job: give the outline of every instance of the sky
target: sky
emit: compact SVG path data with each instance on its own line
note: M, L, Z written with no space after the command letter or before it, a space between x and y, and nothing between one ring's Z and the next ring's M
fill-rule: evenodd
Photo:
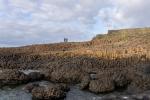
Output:
M70 42L71 41L86 41L90 40L97 34L102 34L107 33L107 30L112 29L128 28L137 27L150 27L150 19L149 21L150 15L150 0L0 0L0 47L19 46L35 44L49 43L62 42L64 38L68 38Z

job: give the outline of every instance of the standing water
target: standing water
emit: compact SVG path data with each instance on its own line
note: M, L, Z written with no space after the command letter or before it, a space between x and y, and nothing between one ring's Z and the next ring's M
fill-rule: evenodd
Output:
M74 86L73 86L67 94L65 99L63 100L107 100L105 99L110 100L117 100L115 99L124 100L150 100L150 99L143 99L148 97L145 97L146 95L149 96L150 92L147 93L149 94L132 95L134 96L128 95L126 95L121 93L121 94L117 92L112 93L104 95L105 94L97 95L86 91L82 91L78 88L80 87ZM4 89L0 89L0 100L32 100L32 96L31 94L24 91L23 88L25 86L18 86L20 87L13 88L7 87L2 88ZM44 85L42 81L42 83L44 86L45 84L44 82ZM133 99L134 98L136 99Z
M14 88L6 87L2 88L4 89L0 89L0 100L32 100L32 98L31 94L28 93L22 90L22 86Z
M32 96L31 94L24 91L23 88L25 86L18 86L20 87L13 88L7 87L2 88L4 89L0 89L0 100L32 100ZM74 86L73 86L67 94L66 98L63 100L96 100L93 98L97 97L97 98L99 97L91 93L85 91L81 91L78 87Z

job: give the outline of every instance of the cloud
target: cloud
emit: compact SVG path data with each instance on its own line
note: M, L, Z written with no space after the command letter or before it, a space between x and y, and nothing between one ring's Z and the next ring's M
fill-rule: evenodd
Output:
M0 42L1 46L8 45L16 46L37 43L62 42L64 37L68 37L70 41L77 41L90 40L94 34L90 34L96 31L101 31L104 26L109 23L113 25L114 27L119 28L128 27L132 27L149 26L150 21L148 20L150 16L150 12L148 11L150 2L149 0L106 0L51 0L0 0ZM97 30L95 30L94 26L103 26Z
M110 7L105 7L99 11L99 15L103 20L104 23L110 23L117 26L118 28L131 27L146 27L150 26L150 21L148 19L150 16L150 11L148 10L149 8L150 1L148 0L111 0L112 4L112 6Z

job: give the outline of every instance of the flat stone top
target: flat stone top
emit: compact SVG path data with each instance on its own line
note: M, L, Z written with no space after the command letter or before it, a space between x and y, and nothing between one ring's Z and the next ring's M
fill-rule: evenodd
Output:
M33 72L41 72L38 70L19 70L22 72L27 75Z

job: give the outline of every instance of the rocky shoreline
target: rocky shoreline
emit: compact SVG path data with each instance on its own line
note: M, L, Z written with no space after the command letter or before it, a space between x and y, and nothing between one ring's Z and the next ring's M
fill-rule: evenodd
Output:
M38 68L36 66L30 69L27 67L25 68L21 67L19 68L14 66L13 68L1 68L0 73L0 87L15 85L27 84L28 89L30 90L27 89L34 99L59 99L65 99L66 96L68 92L61 89L62 84L64 84L68 86L66 87L70 87L70 85L74 85L78 84L80 88L80 90L84 91L88 91L98 95L99 94L105 94L112 93L115 91L123 91L127 93L128 94L133 94L131 95L144 93L146 91L150 90L150 84L149 59L145 58L145 60L141 59L141 57L134 57L123 59L123 58L111 60L99 58L93 58L87 57L81 56L83 57L63 58L62 58L56 61L53 58L53 63L51 61L51 63L47 65L47 62L52 60L52 59L48 58L45 59L46 63L45 61L43 64L44 58L36 58L35 62L34 63L38 64L39 62L40 61L36 59L40 59L42 64L46 66L45 67L41 66ZM48 85L47 88L44 87L37 84L28 86L28 83L34 82L38 82L36 81L47 81L53 83L53 84ZM21 61L25 61L27 65L26 59L17 61L16 59L14 63L18 64L17 62ZM15 56L10 56L10 61L15 59ZM5 57L1 59L3 62L6 61L7 57ZM27 63L33 66L31 62ZM56 57L57 59L60 57ZM22 65L23 67L23 62ZM126 99L129 100L131 99Z
M27 46L14 48L0 48L0 87L2 88L6 86L19 85L27 85L25 90L32 94L33 98L40 99L65 99L69 91L70 85L76 86L78 83L80 91L88 91L96 95L105 94L102 99L100 97L95 99L102 100L139 100L149 100L149 94L144 94L150 90L150 48L149 35L150 29L138 29L136 30L125 30L115 31L109 34L97 36L90 41L85 42L71 43L64 43L48 44ZM117 91L122 92L128 94L126 95L132 98L125 97L121 98L122 97L118 94L111 96L106 95ZM32 82L36 82L38 81L47 81L52 83L45 87L38 84L31 84ZM138 98L141 94L143 99L133 99L133 95ZM64 86L68 91L64 90Z
M13 97L13 100L42 100L40 99L37 98L47 98L49 97L49 99L45 99L46 100L80 100L149 100L150 98L150 91L146 91L142 93L134 94L129 94L125 92L114 91L114 92L103 94L94 94L87 91L80 90L80 87L79 89L78 85L67 87L63 84L56 84L56 85L50 82L46 81L40 81L42 82L37 82L29 83L25 85L18 86L12 87L3 87L2 90L0 88L0 100L12 100ZM66 93L64 99L58 99L56 96L57 92L59 94L62 90L64 91L63 93L61 92L61 96L64 96L63 94ZM59 90L55 91L50 90L53 86L53 90L58 89L60 89L60 91ZM34 90L32 94L30 93L33 91L28 91L33 89L34 86ZM44 88L45 92L40 93L42 92ZM45 87L48 87L48 89L45 89ZM36 96L34 97L32 96L36 94ZM55 99L54 98L54 93L55 95ZM38 88L38 91L34 91L37 90ZM65 92L66 90L68 92ZM48 95L43 95L46 94ZM49 93L48 91L49 89ZM51 99L50 98L51 96Z
M108 73L104 72L99 75L96 73L82 73L82 75L81 75L74 70L73 69L72 73L70 69L69 72L71 72L71 74L68 76L65 70L59 69L57 72L53 73L49 73L49 71L41 70L22 70L8 69L4 69L0 71L0 84L1 88L5 86L13 86L24 84L26 84L24 88L25 91L31 93L34 100L56 100L61 99L61 100L65 98L67 93L70 89L69 90L70 85L77 84L78 84L81 90L86 91L84 90L89 91L98 94L100 94L105 93L103 94L114 92L112 91L117 91L121 90L125 93L130 94L126 97L122 97L115 95L111 96L105 96L102 98L97 98L95 99L101 100L105 100L109 98L111 98L111 100L149 100L150 98L149 94L145 94L146 88L148 91L149 85L149 77L147 76L143 77L137 76L137 83L131 82L134 80L128 79L128 77L124 75L126 74L121 73L116 76L116 73L114 76L112 73ZM51 82L51 83L45 85L41 85L36 83L30 83L32 82L43 81L43 80ZM142 99L137 99L137 98L141 98ZM62 74L60 73L63 72ZM57 73L57 78L56 76ZM139 82L142 81L141 83Z

